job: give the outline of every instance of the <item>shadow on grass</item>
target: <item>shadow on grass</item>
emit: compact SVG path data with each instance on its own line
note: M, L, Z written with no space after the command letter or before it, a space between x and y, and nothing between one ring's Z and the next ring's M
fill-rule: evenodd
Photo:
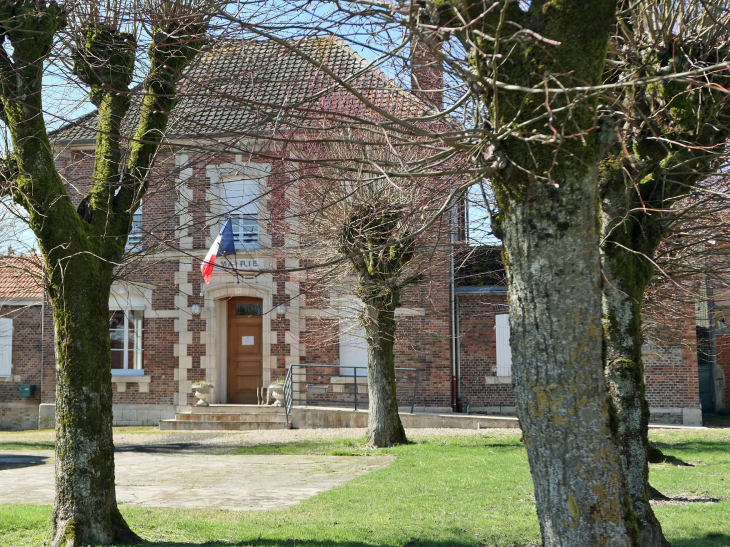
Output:
M730 442L724 441L698 440L691 440L677 443L655 442L654 445L664 451L665 449L673 451L700 452L718 452L730 454ZM666 455L671 459L673 456Z
M115 447L115 452L164 453L177 453L181 452L228 455L244 455L315 454L324 455L334 450L353 451L359 451L360 447L343 443L313 443L306 441L302 442L276 443L261 444L250 446L213 445L203 442L142 444L127 444Z
M162 443L158 444L135 444L115 446L115 452L133 452L148 453L152 454L157 453L178 453L182 451L189 452L204 452L211 453L211 448L209 445L197 443Z
M679 547L725 547L730 545L730 535L722 533L707 533L704 537L682 538L673 540L672 545Z

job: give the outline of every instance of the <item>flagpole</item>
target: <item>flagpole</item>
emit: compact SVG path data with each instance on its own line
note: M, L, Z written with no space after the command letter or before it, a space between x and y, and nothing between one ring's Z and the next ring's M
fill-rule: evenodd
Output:
M236 279L236 283L239 284L241 283L239 273L237 267L237 257L235 247L235 234L234 237L234 245L233 249L234 258L234 262L231 264L230 258L226 254L226 258L233 268ZM227 217L227 222L230 221L232 227L232 218L230 214Z

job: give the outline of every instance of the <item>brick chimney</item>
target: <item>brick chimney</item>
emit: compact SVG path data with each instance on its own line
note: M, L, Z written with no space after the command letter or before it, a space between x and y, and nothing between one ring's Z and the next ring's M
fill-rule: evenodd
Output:
M411 43L411 91L431 105L439 109L443 108L443 77L442 40L436 35L428 38L422 37L415 37Z

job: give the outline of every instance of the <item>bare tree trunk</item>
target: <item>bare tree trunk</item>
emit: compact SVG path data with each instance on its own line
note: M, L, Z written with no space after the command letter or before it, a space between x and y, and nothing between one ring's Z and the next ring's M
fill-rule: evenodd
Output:
M364 309L368 359L368 384L369 406L368 429L368 445L376 447L387 447L408 442L399 416L396 389L394 354L393 350L396 327L394 310L379 299L376 304L367 303Z
M89 255L77 255L65 264L63 287L51 283L50 294L52 302L56 336L56 494L53 513L54 531L51 545L55 547L73 547L83 544L109 544L118 540L140 540L129 528L118 510L115 492L114 447L112 437L112 396L108 297L112 279L112 267ZM59 277L60 264L51 280Z
M582 170L584 177L562 180L558 186L536 183L525 186L523 195L501 196L502 223L508 272L513 378L517 408L534 483L538 514L544 545L584 547L591 545L622 546L637 545L636 529L619 458L619 447L611 424L609 401L603 370L601 318L601 287L597 208L585 204L596 204L596 172Z
M670 545L663 535L662 528L650 505L649 470L647 461L649 408L645 395L642 353L641 313L644 294L654 272L653 264L642 255L652 256L661 239L661 231L649 215L626 216L626 194L622 176L618 172L619 180L607 180L602 186L603 222L602 267L606 281L603 288L603 314L605 349L605 373L607 383L617 417L621 448L621 462L626 478L628 491L636 516L642 547L666 547Z

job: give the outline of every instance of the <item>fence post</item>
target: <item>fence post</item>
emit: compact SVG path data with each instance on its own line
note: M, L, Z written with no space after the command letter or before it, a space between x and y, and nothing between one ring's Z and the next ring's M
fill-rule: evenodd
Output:
M357 372L357 368L355 368L353 377L354 379L354 410L357 411L357 401L358 393Z
M418 383L419 372L417 370L415 371L416 375L414 386L414 389L412 402L411 413L414 413L415 402L416 398Z

